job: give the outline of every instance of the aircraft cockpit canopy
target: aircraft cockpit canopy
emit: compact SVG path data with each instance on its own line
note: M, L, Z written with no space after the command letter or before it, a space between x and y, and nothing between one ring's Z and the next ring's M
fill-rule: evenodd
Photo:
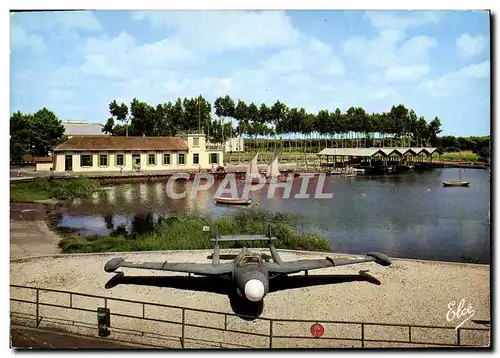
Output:
M256 264L261 265L262 263L262 258L259 256L261 255L245 255L247 256L243 256L239 263L241 267L247 264Z

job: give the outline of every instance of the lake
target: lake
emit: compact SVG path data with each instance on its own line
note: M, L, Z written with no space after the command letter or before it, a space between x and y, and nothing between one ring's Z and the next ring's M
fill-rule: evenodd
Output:
M326 177L322 192L333 194L331 199L301 199L293 197L300 191L302 179L295 177L289 199L282 198L283 189L277 189L274 198L268 198L268 186L253 194L252 198L258 205L247 207L224 206L216 205L213 199L218 183L208 190L200 192L194 199L190 199L191 182L175 181L175 191L189 190L186 198L176 200L166 197L166 182L154 182L114 185L106 187L88 199L67 201L58 210L61 218L58 225L75 229L82 235L106 235L113 229L121 225L129 231L141 232L152 230L157 219L170 213L189 210L200 210L212 217L231 215L240 210L265 210L301 214L298 231L319 233L331 243L332 251L357 254L376 250L395 257L448 261L490 263L490 174L488 170L474 169L463 169L463 178L471 183L469 188L442 187L442 180L458 179L459 169L446 168L419 172L415 171L395 175L346 177L338 176ZM308 191L313 197L318 181L317 177L310 179Z

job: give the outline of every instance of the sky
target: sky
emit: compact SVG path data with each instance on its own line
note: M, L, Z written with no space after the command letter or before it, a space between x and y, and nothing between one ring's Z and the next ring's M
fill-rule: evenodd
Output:
M490 133L490 34L489 13L480 11L308 11L124 11L46 12L16 13L11 15L10 112L32 113L45 106L63 120L78 120L104 124L110 115L108 106L111 101L130 103L134 97L153 105L174 101L179 97L194 97L201 94L213 103L216 98L228 94L234 99L271 105L278 99L291 107L303 107L314 114L323 108L333 112L337 107L344 111L353 106L363 107L368 113L389 111L393 105L403 104L430 122L436 116L441 119L443 135L486 135Z

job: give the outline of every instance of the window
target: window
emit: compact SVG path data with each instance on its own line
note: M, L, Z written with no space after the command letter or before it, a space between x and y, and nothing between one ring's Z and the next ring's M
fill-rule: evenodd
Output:
M116 157L116 165L119 166L124 166L124 158L123 154L117 154Z
M156 165L156 154L149 154L148 159L148 164L151 165Z
M193 156L193 164L199 164L199 155L198 153L194 153Z
M210 153L209 162L209 164L214 164L212 163L218 164L218 153Z
M193 140L193 147L199 147L199 139L198 137L194 137Z
M184 165L185 163L185 154L178 154L178 164Z
M92 156L90 155L81 155L80 158L80 166L83 167L92 167Z
M171 161L170 154L164 154L163 157L163 165L170 165L171 163Z
M99 165L102 166L107 166L108 164L108 155L106 154L102 155L99 155Z

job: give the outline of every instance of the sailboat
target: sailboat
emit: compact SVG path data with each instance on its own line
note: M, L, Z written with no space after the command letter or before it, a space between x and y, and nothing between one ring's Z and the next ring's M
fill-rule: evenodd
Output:
M286 177L282 175L279 171L278 155L275 158L267 168L266 175L266 182L269 183L273 180L279 182L284 182L286 181Z
M444 187L468 187L470 183L471 182L466 181L462 181L462 168L460 164L460 174L459 179L458 181L454 180L444 181L443 184Z
M259 174L257 162L259 152L258 151L252 159L247 168L246 174L244 180L247 182L251 181L251 184L258 184L262 175L260 172Z
M214 198L216 203L220 204L239 205L249 205L253 201L249 198L249 194L247 194L247 197L234 198L230 197L223 197L219 196ZM246 173L245 180L251 180L253 184L255 179L258 184L260 174L258 173L257 166L257 160L258 152L248 165Z

